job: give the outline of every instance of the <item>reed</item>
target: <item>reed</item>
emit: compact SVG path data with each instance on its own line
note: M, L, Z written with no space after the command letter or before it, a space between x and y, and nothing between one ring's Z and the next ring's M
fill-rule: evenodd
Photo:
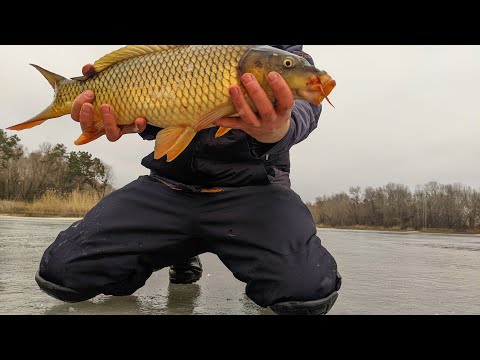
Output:
M31 202L0 200L0 214L42 217L82 217L99 202L101 196L94 192L83 192L76 190L66 194L62 194L54 190L48 190L39 198Z

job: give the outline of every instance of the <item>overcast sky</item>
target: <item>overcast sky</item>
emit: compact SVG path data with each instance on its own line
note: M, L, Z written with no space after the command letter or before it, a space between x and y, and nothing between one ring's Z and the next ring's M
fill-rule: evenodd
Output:
M330 97L336 109L325 103L318 129L306 140L292 149L292 184L295 191L306 201L313 201L316 196L348 190L350 186L382 186L389 182L402 183L412 188L432 180L444 183L458 182L480 189L480 46L314 46L305 46L305 50L312 55L318 68L328 71L338 82ZM82 66L121 46L0 46L0 129L30 119L51 103L53 96L51 87L36 70L27 64L34 63L66 77L80 76ZM41 126L20 132L7 132L19 136L22 144L30 150L35 150L43 142L66 144L69 151L82 150L89 152L114 168L115 187L121 187L149 171L140 165L141 158L153 150L154 143L144 141L137 135L126 136L116 143L110 143L104 138L78 148L73 143L80 134L79 125L66 116L46 122Z

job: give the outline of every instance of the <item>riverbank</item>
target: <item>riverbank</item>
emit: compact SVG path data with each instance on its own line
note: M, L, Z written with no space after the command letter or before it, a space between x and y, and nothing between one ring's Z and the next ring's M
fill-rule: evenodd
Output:
M408 232L436 233L449 234L477 235L480 235L480 230L475 230L457 231L453 229L445 228L424 228L420 229L408 228L403 229L400 227L378 227L362 225L342 226L338 226L334 227L322 224L316 224L317 228L322 229L327 229L350 230L357 230L380 231Z
M61 195L54 192L48 192L41 198L33 202L27 202L0 200L0 217L31 217L55 219L62 219L75 220L84 217L98 202L101 198L95 194L75 191L66 195ZM317 228L322 229L357 230L380 231L411 232L454 234L461 234L480 235L480 230L454 231L456 230L445 228L427 228L419 229L409 228L403 229L399 227L378 227L362 225L342 226L338 226L334 227L322 224L317 224Z
M27 217L56 218L81 218L85 216L87 212L97 204L101 197L96 194L74 191L68 194L60 194L54 191L50 191L45 193L42 197L32 202L15 201L5 200L0 200L0 215L6 216Z

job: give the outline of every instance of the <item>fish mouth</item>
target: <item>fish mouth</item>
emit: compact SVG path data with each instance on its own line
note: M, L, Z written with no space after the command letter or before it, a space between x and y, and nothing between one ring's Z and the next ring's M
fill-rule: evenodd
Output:
M336 86L336 81L328 74L322 71L322 73L314 75L308 78L306 86L306 90L305 97L315 105L320 105L323 101L325 99L334 107L328 97L333 90Z

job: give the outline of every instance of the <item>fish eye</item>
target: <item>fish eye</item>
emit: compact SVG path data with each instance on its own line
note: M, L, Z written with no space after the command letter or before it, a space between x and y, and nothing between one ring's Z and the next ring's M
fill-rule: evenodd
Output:
M288 57L286 58L285 58L283 62L283 66L286 68L293 68L295 65L295 63L293 59Z

